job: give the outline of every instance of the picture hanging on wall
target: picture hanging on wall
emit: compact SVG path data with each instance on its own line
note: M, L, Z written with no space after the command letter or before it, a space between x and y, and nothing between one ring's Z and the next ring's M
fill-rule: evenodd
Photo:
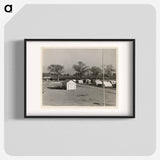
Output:
M24 39L25 67L25 102L24 117L29 118L50 118L71 117L78 118L82 117L91 118L135 118L135 39Z

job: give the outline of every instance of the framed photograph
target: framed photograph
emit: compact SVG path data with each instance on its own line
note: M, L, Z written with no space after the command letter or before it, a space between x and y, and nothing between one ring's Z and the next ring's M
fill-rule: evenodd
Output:
M24 39L25 67L25 103L24 116L27 118L50 118L71 117L78 118L82 117L91 118L135 118L135 39Z

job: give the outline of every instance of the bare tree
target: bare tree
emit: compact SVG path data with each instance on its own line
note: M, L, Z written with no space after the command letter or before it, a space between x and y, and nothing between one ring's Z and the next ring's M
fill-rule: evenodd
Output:
M57 81L59 81L59 76L62 74L64 67L60 65L52 64L48 66L49 73L51 74L55 74L57 77Z

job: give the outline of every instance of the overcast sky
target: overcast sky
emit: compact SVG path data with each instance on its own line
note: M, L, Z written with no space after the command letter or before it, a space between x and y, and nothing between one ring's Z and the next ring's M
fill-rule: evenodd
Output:
M72 67L75 63L76 65L78 61L82 61L83 62L88 66L90 67L95 66L102 67L102 51L103 53L103 63L106 65L113 65L115 68L116 64L116 49L102 49L104 50L98 49L44 49L42 55L43 68L43 72L48 72L47 67L51 64L58 64L64 66L64 73L68 73L71 74L75 73L75 72Z

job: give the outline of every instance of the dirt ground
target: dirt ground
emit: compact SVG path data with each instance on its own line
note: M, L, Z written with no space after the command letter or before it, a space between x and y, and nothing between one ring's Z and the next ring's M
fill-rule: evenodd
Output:
M77 89L75 90L68 90L58 89L48 88L48 86L50 82L43 82L43 105L46 106L104 106L104 96L105 98L105 106L116 106L116 89L114 88L105 88L105 94L103 88L90 85L82 84L77 84Z

